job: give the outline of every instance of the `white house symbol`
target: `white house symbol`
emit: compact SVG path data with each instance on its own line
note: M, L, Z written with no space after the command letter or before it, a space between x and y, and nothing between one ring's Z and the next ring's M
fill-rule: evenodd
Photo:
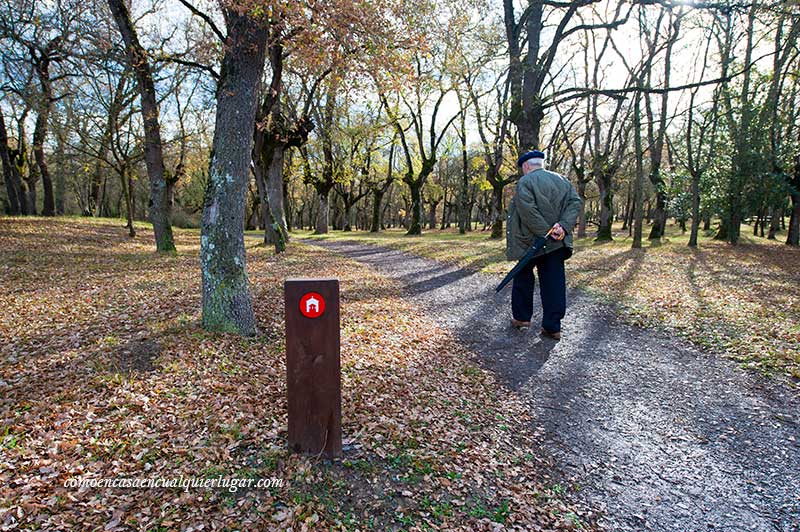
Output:
M306 302L306 313L315 313L319 311L319 301L312 295Z

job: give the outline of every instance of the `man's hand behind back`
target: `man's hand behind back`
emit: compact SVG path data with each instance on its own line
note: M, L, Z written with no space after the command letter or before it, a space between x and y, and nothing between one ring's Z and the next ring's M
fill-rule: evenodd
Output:
M563 240L566 236L566 232L562 226L558 223L553 225L551 236L554 240L559 241Z

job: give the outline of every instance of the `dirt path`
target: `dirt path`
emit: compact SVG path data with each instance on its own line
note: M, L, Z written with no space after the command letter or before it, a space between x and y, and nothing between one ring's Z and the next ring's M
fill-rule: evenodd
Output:
M588 504L606 514L601 524L611 530L699 531L703 530L800 531L800 404L780 385L740 371L729 361L700 352L686 342L655 331L637 328L617 321L612 309L580 294L571 292L562 342L541 339L537 328L522 332L509 328L510 290L497 297L492 296L499 277L471 272L395 250L349 242L319 241L313 242L369 265L406 285L407 294L428 311L430 318L449 327L512 392L520 394L530 406L543 449L559 463L563 478Z

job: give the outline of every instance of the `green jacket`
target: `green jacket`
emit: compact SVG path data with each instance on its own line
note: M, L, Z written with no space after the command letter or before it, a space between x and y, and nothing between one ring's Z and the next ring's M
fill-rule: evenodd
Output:
M572 232L582 207L582 201L571 183L559 174L543 169L537 169L522 177L518 182L515 196L509 207L506 232L507 240L507 260L519 260L531 246L535 238L544 236L555 223L559 223L567 233L566 237L560 241L548 240L546 246L538 252L537 256L554 251L566 246L568 250L567 258L572 255L573 239Z

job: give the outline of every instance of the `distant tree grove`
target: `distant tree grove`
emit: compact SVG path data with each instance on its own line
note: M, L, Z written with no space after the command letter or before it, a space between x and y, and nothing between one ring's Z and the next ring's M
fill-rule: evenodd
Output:
M618 221L638 248L644 239L661 240L672 221L689 233L689 246L697 246L700 231L736 245L743 229L797 247L800 235L800 10L794 1L616 0L297 0L61 0L7 0L0 5L0 208L6 215L121 217L134 238L136 220L152 221L157 252L174 253L172 227L200 227L204 327L253 335L255 326L245 264L244 230L262 230L265 244L283 252L298 228L317 232L403 228L410 236L438 227L502 238L507 203L518 175L517 155L534 147L548 153L548 166L571 180L585 202L575 233L602 241L616 238L611 226Z

